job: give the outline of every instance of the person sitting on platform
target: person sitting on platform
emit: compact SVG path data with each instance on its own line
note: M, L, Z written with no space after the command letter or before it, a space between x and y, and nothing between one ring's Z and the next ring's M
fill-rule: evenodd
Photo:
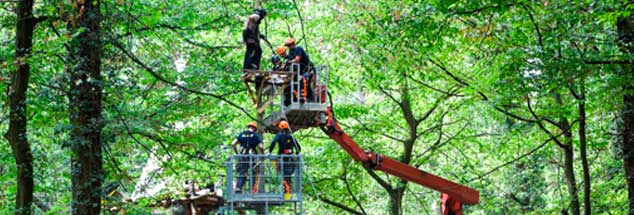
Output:
M297 167L297 161L289 155L298 154L301 152L301 148L297 140L293 137L287 121L283 120L279 122L278 127L280 130L276 135L271 143L269 147L268 154L272 153L277 143L278 147L278 153L282 158L282 166L278 160L276 168L279 172L282 167L283 181L285 190L283 191L286 193L290 193L291 189L291 179L294 172Z
M233 150L237 154L245 155L263 153L264 149L262 139L258 133L256 133L257 129L257 124L254 122L252 122L247 125L247 130L239 134L233 141L231 145ZM253 167L253 159L251 159L247 156L241 156L237 161L236 168L238 175L236 193L242 193L242 188L246 182L249 169ZM240 151L238 151L238 142L240 145Z
M289 38L285 41L284 45L289 48L288 60L287 63L292 64L296 63L300 65L300 69L299 70L302 76L302 80L300 82L301 96L300 101L304 98L308 99L308 101L312 101L313 99L312 85L313 81L313 68L314 66L310 59L308 55L301 46L296 45L294 38Z

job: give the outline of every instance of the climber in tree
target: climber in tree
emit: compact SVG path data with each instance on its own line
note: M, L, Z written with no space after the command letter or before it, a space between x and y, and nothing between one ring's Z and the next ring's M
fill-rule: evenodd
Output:
M265 17L267 13L264 9L256 9L252 14L248 16L245 25L242 35L243 35L243 41L246 45L246 51L244 60L243 69L260 69L260 62L262 55L262 50L260 46L260 38L266 38L259 31L259 25Z

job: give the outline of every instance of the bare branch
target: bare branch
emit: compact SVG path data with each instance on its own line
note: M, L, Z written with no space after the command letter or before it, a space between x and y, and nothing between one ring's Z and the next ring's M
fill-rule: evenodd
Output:
M408 187L407 185L406 190L407 191L411 192L417 201L423 209L425 212L425 214L433 214L427 207L426 203L422 201L420 196L419 194L412 191L409 185Z
M445 66L441 64L430 58L429 57L429 61L433 64L437 66L439 68L446 74L461 85L466 87L471 85L459 78L448 70ZM486 101L488 98L482 94L481 95ZM480 93L479 91L478 93Z
M50 26L56 36L60 38L63 38L60 33L55 26L52 21L50 22L49 23L49 28ZM68 43L64 43L64 45L68 53L72 53L72 50L69 44ZM71 59L76 60L74 56L75 55L69 55Z

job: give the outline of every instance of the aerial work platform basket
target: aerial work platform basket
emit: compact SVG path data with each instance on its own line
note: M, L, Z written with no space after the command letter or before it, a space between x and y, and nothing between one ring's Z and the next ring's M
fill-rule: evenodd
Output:
M257 108L258 113L265 114L263 127L266 132L277 133L277 125L280 120L284 119L289 122L290 127L294 130L320 126L324 124L327 118L328 100L327 90L328 80L328 68L324 65L319 65L312 68L308 73L303 75L299 64L292 64L289 71L268 71L246 70L243 76L243 80L247 86L250 96ZM254 91L250 86L250 83L255 83ZM311 92L303 93L306 89Z
M260 155L234 155L227 159L225 166L227 178L225 199L227 204L220 212L222 214L237 214L241 211L255 210L257 214L270 214L274 207L286 207L277 211L288 211L281 213L286 214L302 214L303 209L302 200L302 169L303 163L301 155ZM243 181L243 187L237 187L241 180Z

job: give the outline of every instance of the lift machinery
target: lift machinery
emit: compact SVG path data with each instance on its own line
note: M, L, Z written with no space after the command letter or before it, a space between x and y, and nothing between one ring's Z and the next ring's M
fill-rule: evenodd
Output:
M340 127L333 111L332 102L328 104L327 100L332 100L327 90L328 74L327 67L319 65L312 70L310 78L314 97L310 100L306 98L301 98L301 87L302 77L299 66L295 64L290 67L290 71L279 72L281 71L269 72L250 70L246 70L243 79L254 102L263 104L258 105L258 113L263 114L268 107L270 111L263 121L265 132L275 132L277 123L281 120L287 120L294 130L315 127L320 127L330 138L336 142L355 160L362 163L364 167L374 170L378 170L397 177L403 180L415 183L437 191L441 193L441 211L443 215L462 215L462 204L471 205L479 203L479 192L471 188L456 183L398 161L376 152L364 150ZM254 83L259 82L254 93L248 83ZM277 100L278 104L272 103Z

